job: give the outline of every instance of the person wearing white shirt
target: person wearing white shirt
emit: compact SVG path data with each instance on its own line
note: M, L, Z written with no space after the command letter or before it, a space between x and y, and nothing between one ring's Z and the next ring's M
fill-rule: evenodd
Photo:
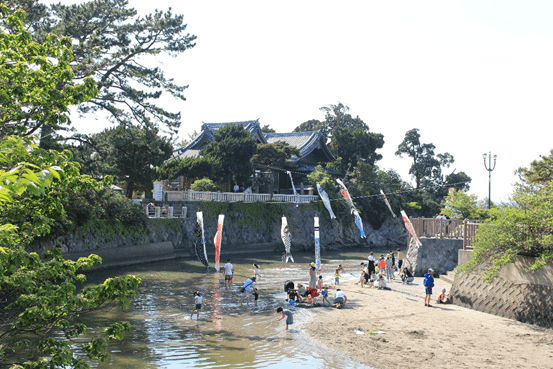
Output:
M335 293L335 298L332 306L335 307L343 307L347 301L347 297L343 291L340 290L342 289L337 289Z
M230 287L232 287L232 282L234 271L233 265L231 264L230 259L227 259L227 263L224 265L225 273L225 286Z

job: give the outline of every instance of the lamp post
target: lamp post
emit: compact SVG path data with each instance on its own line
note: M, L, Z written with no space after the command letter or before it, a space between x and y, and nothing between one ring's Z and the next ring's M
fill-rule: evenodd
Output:
M485 169L488 170L489 174L489 189L488 204L488 208L491 209L491 172L495 169L496 163L497 155L493 155L493 168L492 165L492 156L490 151L489 156L485 152L483 155ZM488 165L486 164L486 160L488 157Z

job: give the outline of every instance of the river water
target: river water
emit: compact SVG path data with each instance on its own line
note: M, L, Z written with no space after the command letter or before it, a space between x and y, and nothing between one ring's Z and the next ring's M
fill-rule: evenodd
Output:
M280 255L267 253L254 255L235 254L230 257L235 269L234 286L229 289L219 282L224 278L222 270L218 273L212 269L208 274L198 261L181 259L151 263L111 270L95 272L88 275L88 282L99 283L110 277L131 274L139 276L142 280L136 299L127 310L114 309L108 312L100 312L86 318L86 323L91 333L113 321L125 320L131 323L132 328L123 341L109 344L110 358L104 362L92 364L98 368L312 368L369 368L327 347L321 347L303 332L302 327L313 319L317 319L317 310L331 307L323 307L306 309L289 307L283 288L285 280L308 283L308 264L315 258L312 253L294 255L296 263L287 263L286 268L280 269ZM322 273L325 285L333 285L335 268L341 263L345 270L342 274L342 281L357 279L360 271L360 262L366 260L367 252L336 252L322 255ZM245 280L252 275L252 263L257 263L261 269L261 277L256 285L260 294L258 304L242 302L239 290ZM201 291L205 305L200 314L200 320L190 319L194 301L193 290ZM294 313L294 323L286 332L284 322L276 312L278 306L291 309Z

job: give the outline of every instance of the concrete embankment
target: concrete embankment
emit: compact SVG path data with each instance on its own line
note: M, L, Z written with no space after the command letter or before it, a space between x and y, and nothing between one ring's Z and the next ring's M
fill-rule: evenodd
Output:
M225 259L227 255L266 252L281 253L284 249L280 233L282 212L287 216L292 238L292 253L314 250L314 214L320 214L320 244L322 250L371 249L381 247L389 248L404 247L408 236L402 222L395 219L388 220L378 229L373 229L367 220L364 224L364 230L368 239L362 239L352 217L341 221L331 220L326 212L321 214L314 204L279 205L277 216L258 210L260 206L271 206L271 204L252 204L250 209L247 204L241 204L241 210L236 210L229 204L223 229L221 259ZM196 240L195 230L196 224L196 211L204 210L204 231L207 252L210 257L215 253L213 239L217 229L217 220L218 214L208 211L210 204L192 203L188 205L188 217L177 219L149 219L147 233L139 235L126 234L110 235L84 234L80 233L54 237L46 237L38 240L28 247L28 251L42 253L55 247L61 247L67 258L75 258L96 254L103 258L103 265L96 268L104 268L134 264L147 261L158 261L178 257L195 257L194 245Z
M477 272L468 274L456 272L451 292L454 299L454 303L468 308L546 327L553 327L553 263L550 263L540 270L533 272L527 272L526 270L532 262L532 258L519 256L517 262L502 267L498 278L491 282L484 281L481 273ZM471 251L459 250L459 266L470 260Z

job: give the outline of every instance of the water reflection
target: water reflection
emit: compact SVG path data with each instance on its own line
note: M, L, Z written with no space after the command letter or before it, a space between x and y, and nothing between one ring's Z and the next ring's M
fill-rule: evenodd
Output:
M103 312L87 318L86 324L93 330L114 320L129 320L133 328L125 340L111 345L111 358L105 362L94 364L99 368L216 368L220 367L243 368L358 368L363 367L339 353L329 352L328 348L322 348L302 333L302 326L312 319L316 319L317 309L295 309L294 322L290 332L285 332L283 321L277 322L276 306L285 306L283 287L285 280L308 281L307 264L312 261L312 255L297 255L295 264L290 264L284 269L280 269L280 255L261 254L253 256L235 256L233 261L235 272L233 288L227 288L219 282L224 277L222 272L205 273L205 269L201 264L188 260L178 260L147 264L110 271L97 272L88 276L89 282L98 283L115 274L119 275L134 274L142 278L138 296L129 309ZM330 266L323 271L324 283L331 284L334 265L342 264L346 270L344 278L354 278L349 272L357 272L359 261L366 258L366 253L335 254L323 261ZM239 290L242 284L251 274L251 266L254 261L261 265L263 276L257 285L260 294L258 304L242 302ZM192 293L199 289L204 299L205 306L200 313L200 320L190 319L194 301Z

